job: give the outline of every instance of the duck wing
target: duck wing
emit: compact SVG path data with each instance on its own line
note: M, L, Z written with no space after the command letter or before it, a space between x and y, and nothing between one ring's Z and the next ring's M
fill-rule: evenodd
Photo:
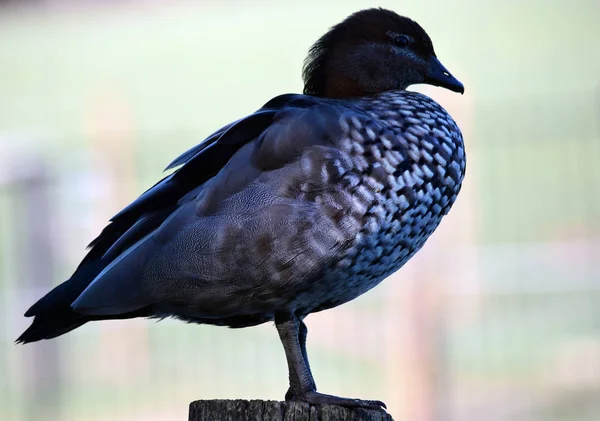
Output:
M184 154L187 160L179 170L120 213L115 222L133 213L138 214L166 202L173 206L161 219L160 227L148 230L132 226L131 240L127 232L107 252L110 261L72 304L75 311L92 316L109 317L150 308L161 316L172 314L216 319L254 314L267 314L286 308L306 285L357 233L357 224L349 214L353 198L337 184L352 165L339 148L342 131L339 117L348 110L326 100L299 96L280 107L261 132L252 132L253 138L240 145L217 144ZM215 174L201 183L189 181L200 168L206 168L208 154L219 147L235 149ZM328 206L315 199L317 192L331 190L340 196ZM233 127L224 132L232 133Z
M28 342L55 337L80 326L90 320L97 320L98 317L88 316L74 312L70 306L73 302L103 270L142 239L158 228L179 207L178 203L186 194L204 184L220 170L242 146L256 138L271 125L274 118L283 108L291 106L295 108L309 106L311 102L310 98L302 95L286 94L274 98L254 113L222 128L214 133L201 143L182 154L171 163L168 168L180 167L145 192L137 199L113 217L98 237L89 244L90 249L71 277L40 299L25 313L25 317L35 317L32 324L17 341ZM143 308L130 313L106 318L123 318L143 316L148 314Z

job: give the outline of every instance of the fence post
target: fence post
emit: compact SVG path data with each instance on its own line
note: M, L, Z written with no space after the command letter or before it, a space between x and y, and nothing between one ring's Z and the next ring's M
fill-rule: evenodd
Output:
M51 289L54 285L54 246L52 238L52 228L55 223L51 201L52 173L41 154L31 153L27 155L6 153L7 160L3 163L5 170L0 176L0 180L14 197L11 239L17 251L17 274L19 281L28 291L33 292L33 297L27 296L28 299L38 298L39 292ZM44 413L44 420L60 420L61 386L61 362L59 344L55 341L44 341L28 349L31 355L27 359L25 378L28 401L36 403L26 406L25 419L39 419L40 414Z
M316 406L302 402L250 400L201 400L190 403L189 412L189 421L227 421L231 420L240 421L393 421L392 416L382 410L369 410L329 405L320 405Z

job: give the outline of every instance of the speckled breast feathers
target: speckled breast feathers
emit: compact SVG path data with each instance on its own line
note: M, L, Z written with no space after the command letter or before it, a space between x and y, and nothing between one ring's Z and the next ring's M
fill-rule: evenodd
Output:
M350 110L339 117L342 134L339 144L340 154L334 159L323 160L321 167L312 170L319 174L323 185L330 183L335 188L308 190L314 201L321 203L323 212L329 215L342 233L341 237L348 239L340 258L326 270L320 282L328 290L319 292L330 297L321 307L328 308L350 300L376 285L387 276L397 270L420 249L448 212L459 192L465 171L465 156L461 132L451 117L439 104L422 94L404 91L387 93L360 101L357 105L361 112Z

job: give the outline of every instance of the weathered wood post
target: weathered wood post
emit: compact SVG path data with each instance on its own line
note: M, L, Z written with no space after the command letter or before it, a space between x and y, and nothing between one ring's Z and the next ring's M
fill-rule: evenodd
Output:
M189 421L393 421L392 416L383 411L347 408L339 406L327 405L314 406L306 403L298 402L265 401L261 400L202 400L191 402L189 410Z

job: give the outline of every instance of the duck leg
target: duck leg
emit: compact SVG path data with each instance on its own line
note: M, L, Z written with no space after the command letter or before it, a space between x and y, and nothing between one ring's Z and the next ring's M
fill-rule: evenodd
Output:
M313 404L328 404L349 407L359 407L373 409L381 409L386 407L384 403L379 401L364 400L339 397L316 392L316 385L309 367L308 359L306 351L306 345L307 329L301 318L295 315L287 315L282 317L277 316L275 321L278 332L285 351L289 372L289 376L290 386L285 396L286 400L307 402Z

